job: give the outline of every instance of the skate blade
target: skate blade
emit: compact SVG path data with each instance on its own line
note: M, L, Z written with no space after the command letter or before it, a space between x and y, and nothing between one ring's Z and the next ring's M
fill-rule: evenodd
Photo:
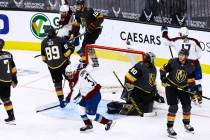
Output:
M195 134L195 132L193 131L186 130L186 132L191 134Z
M177 136L169 135L167 136L170 138L177 139Z
M9 122L5 122L5 124L10 125L16 125L15 121L11 121Z
M80 133L85 133L83 134L88 133L94 132L93 131L93 129L89 129L85 131L80 131Z

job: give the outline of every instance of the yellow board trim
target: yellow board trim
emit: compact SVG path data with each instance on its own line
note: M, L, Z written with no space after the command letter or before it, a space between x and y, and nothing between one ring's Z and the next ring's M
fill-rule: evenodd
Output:
M5 42L5 47L4 47L5 49L22 50L23 50L40 51L41 47L41 43L27 42L8 41ZM118 52L104 53L104 51L102 50L96 50L97 54L95 55L99 54L101 58L114 60L123 61L128 61L128 57ZM157 58L155 62L155 65L159 67L161 67L168 62L168 59L158 58ZM205 64L201 64L202 69L203 73L210 74L210 65Z

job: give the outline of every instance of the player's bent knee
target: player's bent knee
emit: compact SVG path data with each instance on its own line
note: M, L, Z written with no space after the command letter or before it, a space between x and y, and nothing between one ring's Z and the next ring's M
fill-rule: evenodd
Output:
M177 113L178 109L178 105L170 105L168 111L172 113Z
M183 112L190 112L191 110L191 106L189 105L184 105L182 106Z
M56 82L55 81L54 86L56 89L62 88L62 81L58 81L60 82Z

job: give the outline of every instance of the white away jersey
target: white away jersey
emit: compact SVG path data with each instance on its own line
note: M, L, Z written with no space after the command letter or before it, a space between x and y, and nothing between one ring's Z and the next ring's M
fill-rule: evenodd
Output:
M78 95L78 90L82 96L86 96L90 91L94 90L95 86L97 85L96 81L92 78L90 74L87 70L88 69L84 69L80 70L78 77L78 82L77 80L76 84L74 88L74 91L77 92L76 95L77 93Z
M176 52L177 55L180 49L181 50L183 48L187 49L189 52L189 56L188 58L192 60L194 60L199 59L202 55L202 49L200 45L200 42L197 40L193 38L190 38L188 37L184 39L183 37L169 38L167 34L163 33L163 40L164 44L167 44L165 45L170 46L174 48Z

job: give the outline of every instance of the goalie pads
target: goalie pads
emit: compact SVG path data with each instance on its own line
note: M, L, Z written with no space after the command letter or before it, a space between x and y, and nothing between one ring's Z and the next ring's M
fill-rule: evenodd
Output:
M139 115L139 114L135 108L132 104L129 104L117 101L113 101L107 104L107 113L110 114L114 114L129 115L135 115L135 116ZM141 108L144 113L149 113L153 111L153 103L151 103L147 105L141 104L141 103L139 104Z

